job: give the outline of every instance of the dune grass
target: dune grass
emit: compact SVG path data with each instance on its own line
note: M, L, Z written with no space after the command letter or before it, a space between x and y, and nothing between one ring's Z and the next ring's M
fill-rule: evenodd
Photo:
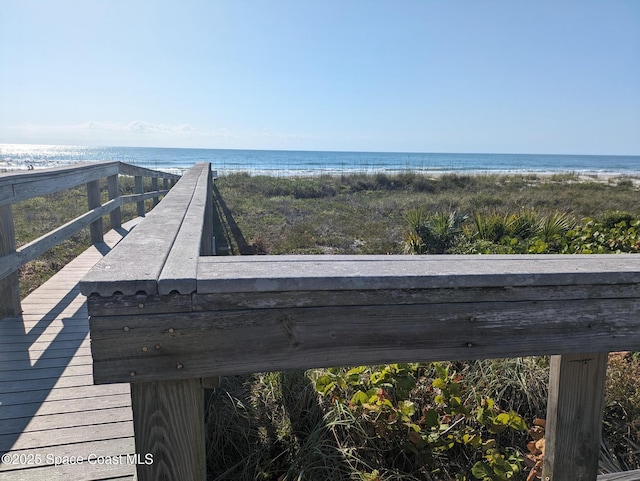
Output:
M636 185L627 178L583 181L576 173L541 177L530 175L505 176L495 175L444 175L433 178L411 173L390 176L385 174L337 176L323 176L301 179L234 174L217 180L217 188L242 235L242 239L231 237L229 241L236 252L240 251L238 244L244 242L257 253L283 254L325 253L330 254L367 254L402 253L407 232L405 216L408 211L418 208L427 212L447 211L470 214L481 210L507 213L530 208L542 215L557 211L570 213L576 218L594 216L611 211L626 211L640 216L640 207Z

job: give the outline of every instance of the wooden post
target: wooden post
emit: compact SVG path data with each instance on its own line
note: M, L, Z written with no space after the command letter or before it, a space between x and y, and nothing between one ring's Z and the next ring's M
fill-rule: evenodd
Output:
M135 176L135 189L137 194L141 194L144 192L143 181L142 176ZM137 202L137 214L140 218L145 216L145 210L144 201L139 201L141 202Z
M157 177L153 177L151 181L152 181L152 191L158 191L158 179ZM154 208L159 202L159 199L157 195L156 197L153 197L153 204Z
M0 280L0 319L18 316L21 314L20 296L19 291L18 272L14 272L7 277ZM0 257L14 253L16 248L15 241L15 234L12 210L12 206L10 204L0 206Z
M171 481L175 480L188 481L206 481L206 471L204 401L204 395L199 379L155 382L131 383L131 391L136 453L142 462L137 465L137 481ZM153 462L148 464L144 462L148 455L153 456Z
M87 194L89 211L101 205L100 192L100 180L95 180L87 183ZM103 242L103 227L102 218L101 218L90 224L91 239L93 244Z
M120 196L119 186L118 179L118 174L111 176L107 177L107 184L109 199L111 200L116 198ZM120 207L119 207L110 213L111 224L111 228L117 228L121 227L121 211Z
M163 178L163 188L164 190L168 190L169 188L169 179L167 178Z
M546 442L542 479L546 481L595 481L597 476L602 427L602 416L604 400L604 390L608 353L592 353L552 356L551 360L547 420L545 436Z

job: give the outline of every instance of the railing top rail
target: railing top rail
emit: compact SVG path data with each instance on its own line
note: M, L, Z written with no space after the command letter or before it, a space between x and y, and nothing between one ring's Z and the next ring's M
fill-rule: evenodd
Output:
M140 176L155 178L159 178L177 180L182 176L176 174L155 170L150 169L129 164L121 162L119 162L120 169L120 173L125 175Z
M205 201L207 194L206 185L210 172L210 163L201 163L196 165L186 172L161 202L135 230L93 268L82 281L82 289L87 293L112 289L109 293L119 292L131 294L142 291L152 294L158 293L158 286L162 273L171 271L173 274L164 278L165 282L170 286L177 284L183 287L182 278L195 284L195 276L200 249L201 233L204 219ZM184 267L188 265L190 269L175 269L177 263ZM181 253L170 255L174 248ZM185 235L180 236L181 241L176 240L183 230ZM180 280L174 277L179 272Z
M199 261L197 285L199 293L323 290L480 288L495 287L591 285L640 283L640 257L632 253L614 256L590 255L423 255L419 256L395 255L317 255L202 257Z
M0 174L0 205L10 204L34 197L53 193L92 181L120 173L127 175L134 175L172 179L179 179L179 175L139 167L116 161L104 161L100 162L91 162L16 173L8 173Z
M197 273L191 280L198 293L246 293L292 291L322 291L483 288L497 287L570 286L625 284L640 284L640 256L633 254L622 254L613 256L591 255L432 255L415 256L401 255L327 255L199 257ZM121 269L110 268L102 273L94 272L91 277L92 282L82 285L84 295L97 294L107 298L115 292L130 294L140 291L150 294L156 294L155 285L145 290L142 282L134 282L131 267L121 263Z

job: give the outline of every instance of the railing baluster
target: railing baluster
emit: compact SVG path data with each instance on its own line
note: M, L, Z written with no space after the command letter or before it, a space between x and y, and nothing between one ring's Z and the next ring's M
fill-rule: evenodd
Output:
M152 191L158 191L158 179L157 177L153 177L151 180L152 184ZM159 202L159 197L157 196L155 197L153 197L153 206L155 207Z
M138 195L144 193L143 180L143 176L135 176L135 190ZM144 201L137 202L137 215L140 217L145 217L145 212Z
M14 272L7 277L0 280L0 319L17 316L21 314L20 296L18 281L18 272ZM16 248L12 206L10 205L0 205L0 257L9 254L14 253Z
M107 177L107 184L109 199L111 200L116 198L120 195L118 179L118 174ZM110 213L111 224L111 228L117 228L121 227L121 211L120 207L119 207Z
M95 180L87 183L87 190L88 208L91 210L97 207L101 206L100 191L100 180ZM93 244L103 242L103 225L102 218L100 218L90 224L91 240Z
M595 481L597 477L600 443L601 439L605 381L608 353L593 353L589 354L571 354L551 357L551 363L545 439L545 452L542 479L550 481Z
M204 395L199 379L138 383L131 383L131 393L136 450L141 462L137 466L137 481L155 481L160 479L190 481L206 481L206 470L204 402ZM153 456L153 460L145 460L148 454Z

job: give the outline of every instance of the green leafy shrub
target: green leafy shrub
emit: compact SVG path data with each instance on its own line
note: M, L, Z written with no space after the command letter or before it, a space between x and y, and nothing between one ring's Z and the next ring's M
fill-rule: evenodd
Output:
M453 369L449 363L433 363L429 365L411 364L391 364L372 367L334 368L322 371L314 383L318 392L332 403L345 405L385 446L388 451L410 454L416 470L426 470L434 474L443 468L436 463L437 457L455 451L460 456L474 462L470 472L463 466L457 466L456 479L470 479L469 474L480 480L500 480L515 479L516 474L522 472L522 457L516 448L500 449L500 435L509 430L524 431L528 428L522 417L512 410L503 412L493 399L479 395L469 396L461 374ZM434 379L430 384L423 381L420 388L417 381L431 375Z

